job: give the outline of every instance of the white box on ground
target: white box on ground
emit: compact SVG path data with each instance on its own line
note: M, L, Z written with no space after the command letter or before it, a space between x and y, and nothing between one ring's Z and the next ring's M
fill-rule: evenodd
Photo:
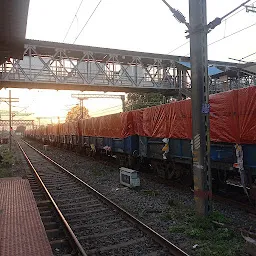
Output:
M140 178L138 176L138 171L123 167L121 167L120 170L120 183L124 185L133 188L131 187L136 187L140 186Z
M43 145L43 148L46 152L48 149L49 145Z

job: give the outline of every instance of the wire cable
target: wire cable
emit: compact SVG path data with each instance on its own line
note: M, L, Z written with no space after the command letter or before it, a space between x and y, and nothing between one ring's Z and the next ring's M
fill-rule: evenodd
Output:
M94 113L100 113L108 111L111 109L123 108L122 107L121 105L115 105L117 106L113 106L105 109L92 112L92 113L96 114Z
M240 61L247 58L256 54L256 52L253 53L248 55L240 59Z
M73 25L75 18L76 18L80 8L83 2L83 0L81 0L81 1L78 7L73 19L69 27L63 40L63 42L64 42L70 30L72 25Z
M227 17L232 14L240 8L244 6L246 6L244 5L248 3L252 0L247 0L241 4L231 11L222 17L221 20L223 20Z
M108 110L112 111L110 110L111 108L113 112L113 109L122 109L122 106L120 105L115 105L117 106L110 107L105 109L92 112L89 114L94 114L92 115L96 114L100 114L106 112L110 111Z
M228 35L227 36L217 40L207 45L210 46L223 40L234 35L239 33L252 27L256 25L256 23L253 24L251 24L251 25L237 31L235 31L235 32Z
M219 39L207 45L208 47L223 40L228 38L243 31L252 27L256 25L256 23L252 24L251 25L237 31L236 31L233 33ZM187 53L184 57L190 56L189 55L189 53Z
M190 42L189 38L188 41L179 46L167 53L168 55L173 52L188 44Z
M226 21L231 18L233 17L245 9L247 8L245 7L241 9L229 16L222 21L224 22L220 24L225 24L226 27ZM190 42L189 38L188 41L182 44L169 52L166 54L169 54L181 48ZM255 1L250 4L252 4L256 3L256 1ZM188 54L184 56L190 55ZM225 29L226 31L226 28Z
M98 4L97 5L88 19L79 33L75 39L73 43L73 45L81 34L84 29L89 22L92 17L101 3L103 1L101 0L100 0Z

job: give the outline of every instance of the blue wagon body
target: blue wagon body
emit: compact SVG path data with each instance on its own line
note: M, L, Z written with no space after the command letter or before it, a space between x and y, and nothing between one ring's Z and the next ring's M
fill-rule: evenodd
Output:
M244 163L245 169L250 169L251 173L255 176L256 176L256 145L243 145L243 149Z
M108 146L111 147L111 151L114 153L122 153L126 154L133 155L137 152L138 152L138 136L129 136L129 137L121 139L117 138L104 138L104 146Z

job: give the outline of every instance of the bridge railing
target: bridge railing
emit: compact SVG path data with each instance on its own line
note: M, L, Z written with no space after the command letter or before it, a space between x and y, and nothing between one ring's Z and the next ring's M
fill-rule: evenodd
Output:
M54 49L53 54L47 56L37 51L37 47L29 44L25 50L23 60L10 59L0 66L0 81L41 83L76 84L102 86L132 87L143 88L166 89L177 89L181 86L177 82L177 68L174 63L170 61L169 65L163 64L162 59L156 59L150 64L143 62L140 57L133 57L132 61L123 63L121 60L123 56L109 55L107 59L99 59L91 52L83 53L82 58L76 58L69 56L66 49Z

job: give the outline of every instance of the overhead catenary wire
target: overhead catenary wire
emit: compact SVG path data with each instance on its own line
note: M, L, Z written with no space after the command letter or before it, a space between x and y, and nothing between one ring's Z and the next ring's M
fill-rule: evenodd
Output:
M122 107L121 105L116 105L102 110L98 110L90 113L91 114L103 113L109 111L111 109L123 108Z
M89 114L94 116L97 115L108 115L122 112L121 107L115 107L117 108L113 108L112 110L101 111L95 112L90 113L89 111Z
M89 22L94 14L98 8L102 1L103 0L100 0L95 8L88 19L87 20L85 24L84 25L75 39L73 43L74 44L81 34L86 26Z
M256 52L252 53L240 59L241 60L243 60L247 58L256 54Z
M220 24L225 24L226 26L226 21L231 18L233 17L245 9L246 9L246 7L242 8L243 9L237 10L240 8L244 5L250 1L246 1L230 12L222 17L222 21L224 22ZM168 54L172 53L186 45L190 42L189 37L186 42L180 45L167 53ZM252 4L256 3L256 1L254 1L250 4ZM237 11L231 15L230 14L235 11ZM184 56L190 55L188 54ZM228 17L226 16L229 15Z
M234 35L239 33L252 27L256 25L256 23L254 23L244 28L234 32L228 35L213 42L207 45L210 46L221 41Z
M242 7L246 4L250 2L252 0L247 0L241 4L231 11L222 17L221 20L223 20L231 14L238 10L238 9Z
M188 44L190 40L188 38L187 41L174 49L167 53L168 54L169 54L176 51L177 50Z
M252 27L256 25L256 23L254 23L244 28L234 32L230 34L215 41L207 45L207 46L211 46L212 45L228 38L239 33ZM189 56L189 54L188 52L185 56L185 57L188 56Z
M70 30L72 25L73 25L75 18L76 18L81 6L83 2L83 0L81 0L81 1L73 18L72 22L71 22L69 27L67 31L63 40L63 42L64 42Z

